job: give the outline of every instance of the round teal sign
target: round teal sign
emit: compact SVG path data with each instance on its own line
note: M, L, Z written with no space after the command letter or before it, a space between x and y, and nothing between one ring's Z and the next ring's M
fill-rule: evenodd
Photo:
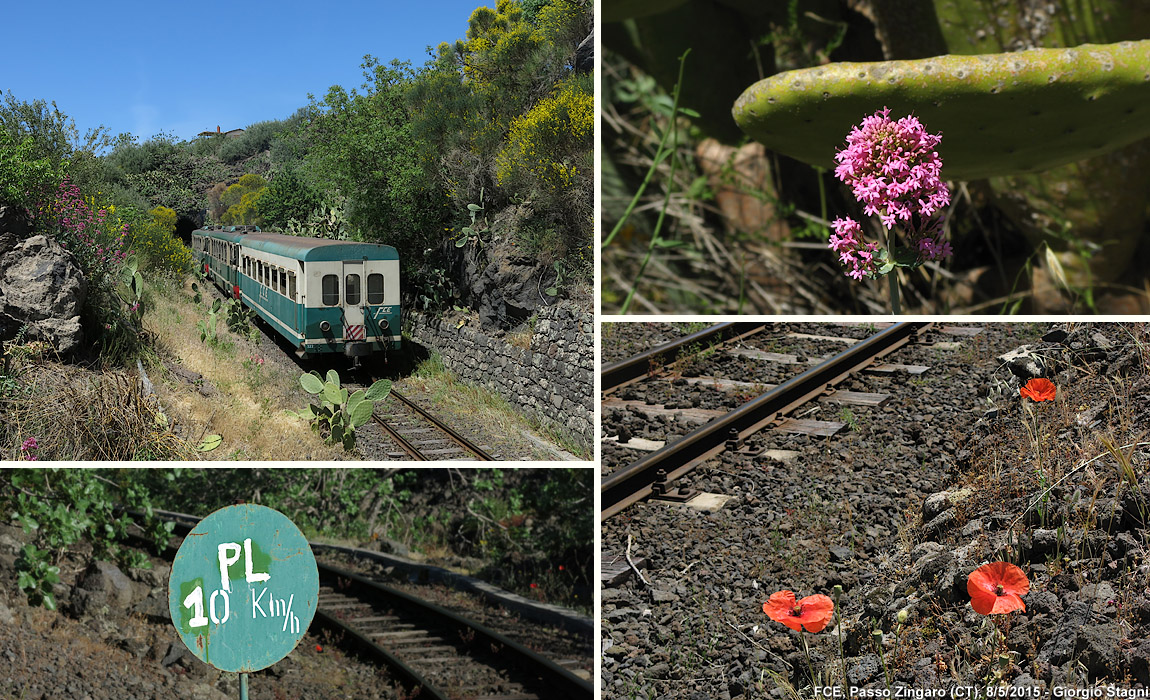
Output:
M169 609L173 623L188 649L201 660L223 671L252 672L268 667L286 656L306 633L316 609L319 585L317 565L309 545L300 530L283 514L263 506L246 504L221 508L203 519L185 538L173 563L169 583Z

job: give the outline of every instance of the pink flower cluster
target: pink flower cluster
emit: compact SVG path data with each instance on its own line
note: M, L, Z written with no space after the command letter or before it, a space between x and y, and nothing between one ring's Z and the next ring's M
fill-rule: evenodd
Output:
M38 458L36 452L38 448L38 442L35 437L30 437L23 442L21 446L21 451L23 459L27 461L36 461Z
M877 275L878 267L874 257L879 244L872 242L864 242L860 224L852 219L837 218L832 222L835 232L830 236L829 243L832 250L839 254L841 263L850 267L846 274L855 279Z
M848 147L836 154L835 176L851 187L854 195L863 204L866 215L877 215L889 231L898 221L902 223L920 261L943 259L951 254L950 244L942 239L942 209L950 203L950 192L940 177L942 163L935 149L942 135L928 133L916 117L910 116L894 121L889 118L889 107L863 119L862 125L853 128L847 137ZM832 237L830 247L843 257L843 225L835 221L838 238ZM851 231L861 243L861 231L856 223ZM857 266L846 273L858 279ZM846 238L848 243L857 239Z
M87 270L99 274L108 274L124 262L129 253L125 248L129 228L127 224L116 230L109 230L108 211L102 207L94 212L83 197L78 187L66 179L60 185L54 209L62 232L63 243L79 257Z

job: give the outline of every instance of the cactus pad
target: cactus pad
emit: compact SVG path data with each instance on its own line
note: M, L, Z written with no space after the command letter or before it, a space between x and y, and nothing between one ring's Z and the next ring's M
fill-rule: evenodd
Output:
M1071 49L1035 49L1014 53L971 56L952 55L918 60L869 63L837 63L778 74L752 85L737 99L733 111L736 122L747 133L770 149L813 165L831 168L851 126L886 105L894 118L914 113L932 133L942 132L943 139L939 149L947 179L970 179L1035 172L1108 152L1150 135L1150 44L1149 40L1105 45L1084 45Z
M663 12L683 4L687 0L604 0L602 7L603 20L608 22L615 21L621 21L631 18L642 17Z

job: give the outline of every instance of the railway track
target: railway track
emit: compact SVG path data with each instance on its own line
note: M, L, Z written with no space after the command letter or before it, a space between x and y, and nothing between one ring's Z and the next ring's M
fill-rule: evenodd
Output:
M586 660L570 659L553 660L512 639L511 635L416 596L344 568L317 561L320 579L319 599L313 625L329 630L337 644L356 647L362 654L388 670L388 675L406 688L408 696L436 700L540 700L544 698L587 699L594 697L591 682L572 671L585 665ZM175 522L178 536L186 535L200 518L184 514L156 511L159 516ZM547 647L546 635L534 630L517 630L516 636L534 639L533 645ZM173 543L168 552L173 556L179 544Z
M891 582L887 561L923 542L922 502L947 488L951 475L967 470L966 442L993 410L1004 354L1032 340L1038 328L995 325L936 325L912 334L907 342L771 422L757 432L738 435L713 456L664 487L670 496L685 488L693 493L684 504L653 495L636 501L601 521L601 629L605 650L600 672L603 700L633 698L764 697L811 682L800 641L763 614L763 605L775 591L790 590L800 597L842 589L834 611L848 621L843 632L861 637L873 619L892 620L911 592ZM620 383L603 381L601 446L604 490L631 467L667 447L688 443L696 431L784 386L890 327L787 321L721 344L706 342L672 362L648 362L657 374ZM662 323L604 330L603 357L620 359L668 339L675 330ZM861 647L845 660L852 685L883 684L882 671L870 677L856 675L871 647ZM835 637L825 634L813 655L837 659ZM823 681L837 685L834 661Z
M787 416L800 407L821 396L836 396L835 386L854 374L874 366L877 361L930 330L932 324L923 322L905 322L891 325L862 340L848 339L848 347L777 385L753 384L752 389L765 389L758 396L727 413L713 418L681 439L664 445L635 461L610 473L601 482L601 521L609 518L635 502L652 496L686 501L693 494L672 488L672 482L725 450L740 450L750 436L766 428L823 435L838 428L809 421L801 422ZM766 324L732 323L718 325L605 367L602 371L602 385L605 395L645 377L655 376L689 349L705 343L722 352L739 353L740 349L729 344L763 332ZM742 356L799 365L811 364L813 360L800 361L798 356L745 349ZM693 377L694 384L723 385L723 381L713 377ZM875 397L842 395L839 399L846 401L875 402ZM620 404L604 401L604 410ZM740 383L726 381L725 385L733 388ZM830 336L819 339L834 342Z
M545 698L590 698L593 694L590 682L575 675L569 669L526 648L494 630L411 595L359 575L327 565L321 565L321 584L317 618L392 667L400 681L422 697L444 700L452 698L475 698L479 700L535 700Z
M400 448L402 452L389 454L390 457L407 458L420 461L495 461L500 457L488 454L482 446L477 445L392 388L383 408L378 408L371 418Z

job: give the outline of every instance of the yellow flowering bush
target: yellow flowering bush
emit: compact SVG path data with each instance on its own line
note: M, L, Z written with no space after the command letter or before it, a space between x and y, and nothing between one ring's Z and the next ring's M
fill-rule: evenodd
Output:
M506 145L497 158L497 175L500 186L513 186L517 182L551 193L558 193L573 187L592 176L590 172L594 116L593 96L572 80L558 85L553 95L542 100L526 113L512 122Z
M147 213L151 220L145 219L144 225L133 226L132 233L131 247L142 261L144 267L179 272L188 270L192 265L191 251L175 234L177 215L174 210L163 206L158 206Z

